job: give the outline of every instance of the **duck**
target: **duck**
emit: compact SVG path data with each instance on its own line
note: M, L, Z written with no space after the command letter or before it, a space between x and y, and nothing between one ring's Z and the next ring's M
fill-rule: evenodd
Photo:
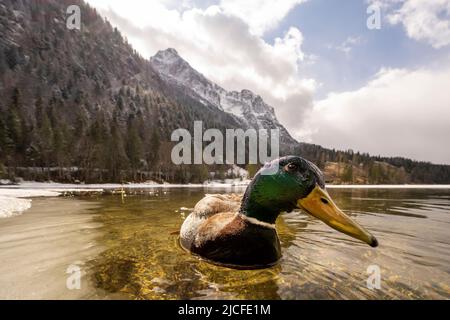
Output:
M320 220L332 228L349 236L359 240L373 247L378 247L378 241L371 233L338 208L326 190L324 176L320 169L313 163L299 156L286 156L266 163L255 175L247 187L244 195L232 194L208 194L196 204L192 212L184 221L180 230L179 239L181 247L192 254L211 263L235 269L259 269L272 267L277 264L282 256L281 247L275 224L280 214L284 212L291 212L298 209Z

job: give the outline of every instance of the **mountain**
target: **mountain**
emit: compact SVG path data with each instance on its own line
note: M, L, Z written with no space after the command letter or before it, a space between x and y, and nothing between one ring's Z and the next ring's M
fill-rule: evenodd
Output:
M230 115L213 107L205 106L176 89L167 85L146 59L142 57L130 46L125 38L93 9L82 1L31 0L23 1L1 0L0 8L0 97L0 177L20 176L30 180L43 179L95 182L154 179L187 182L202 181L208 177L207 168L195 166L191 170L171 164L171 151L173 144L169 139L174 129L185 128L191 131L195 120L202 120L207 128L238 128L242 125ZM66 28L66 8L74 4L79 5L82 13L82 30L70 30Z
M212 106L233 116L242 123L242 127L257 129L280 129L280 141L286 145L297 143L276 117L274 108L265 103L261 97L249 90L244 89L240 92L234 91L228 91L209 80L203 75L189 65L190 64L181 57L175 49L171 48L159 51L155 56L151 57L150 62L153 67L165 81L173 87L183 88L186 93L191 97L206 106Z
M174 165L171 160L171 152L174 144L169 137L175 129L184 128L192 132L194 121L203 121L204 128L231 129L264 128L281 130L281 154L298 154L314 162L325 171L329 183L450 183L450 166L437 165L400 158L375 157L350 151L337 151L295 141L277 120L273 109L256 94L249 91L230 92L213 83L196 71L172 49L159 52L148 61L134 50L121 33L82 0L0 0L0 129L0 179L49 180L67 182L117 182L153 180L182 183L206 181L213 171L220 178L233 177L228 165ZM65 23L67 6L80 5L82 16L82 30L69 30ZM246 166L253 173L255 166Z
M230 114L240 123L242 128L266 129L280 129L280 148L282 154L300 154L314 162L323 170L329 183L347 183L372 184L387 183L391 184L400 183L421 183L425 182L446 183L450 180L450 167L414 161L402 158L372 157L367 154L354 153L353 151L338 151L326 149L316 145L297 142L277 119L275 113L274 108L265 103L260 96L244 88L241 92L233 91L228 91L208 79L196 70L172 48L156 52L158 53L149 59L152 66L173 91L180 90L192 99L197 101L206 107L212 107Z

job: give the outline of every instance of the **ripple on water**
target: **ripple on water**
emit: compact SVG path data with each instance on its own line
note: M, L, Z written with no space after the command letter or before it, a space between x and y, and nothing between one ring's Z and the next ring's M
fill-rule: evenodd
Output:
M179 208L192 208L203 195L203 190L182 190L162 194L156 199L150 195L127 198L124 204L114 197L101 198L102 207L98 211L97 219L103 224L103 235L98 241L107 249L92 262L93 278L97 287L110 293L134 299L373 299L421 299L450 298L448 224L450 220L450 201L447 190L363 190L333 189L329 191L340 207L373 232L381 243L377 249L373 249L333 230L317 220L297 212L285 214L277 221L277 228L282 246L283 256L278 266L261 270L235 270L209 264L189 254L179 247L176 232L184 221ZM378 265L381 270L381 290L371 290L367 288L367 268L371 265Z

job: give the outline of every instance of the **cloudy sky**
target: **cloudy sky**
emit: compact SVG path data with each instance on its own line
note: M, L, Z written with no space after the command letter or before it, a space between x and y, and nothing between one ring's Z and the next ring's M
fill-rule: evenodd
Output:
M279 119L298 140L314 143L333 148L368 152L374 155L403 156L421 160L450 164L450 0L347 0L343 1L321 0L154 0L150 1L132 0L87 0L127 36L130 42L144 57L150 57L159 50L173 47L196 69L228 90L250 89L259 94L270 104L274 106ZM368 7L374 5L381 10L381 28L372 30L367 27Z

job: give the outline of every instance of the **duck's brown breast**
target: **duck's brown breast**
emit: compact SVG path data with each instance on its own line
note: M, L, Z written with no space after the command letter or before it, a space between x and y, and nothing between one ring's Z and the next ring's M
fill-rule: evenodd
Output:
M241 215L234 213L220 213L206 220L199 229L191 248L192 252L214 262L234 267L243 268L259 268L272 265L278 261L281 256L281 252L279 240L275 228L253 223Z

